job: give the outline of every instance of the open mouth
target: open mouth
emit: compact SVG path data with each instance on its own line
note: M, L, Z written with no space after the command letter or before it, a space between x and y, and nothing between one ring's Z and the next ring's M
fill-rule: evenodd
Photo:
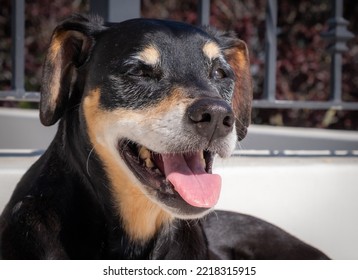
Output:
M118 149L119 153L127 165L141 182L151 190L161 194L168 195L173 199L181 199L191 206L203 208L212 208L217 202L220 194L221 186L221 176L212 173L212 167L215 154L206 150L169 154L160 154L152 151L143 146L128 140L123 139L118 142Z

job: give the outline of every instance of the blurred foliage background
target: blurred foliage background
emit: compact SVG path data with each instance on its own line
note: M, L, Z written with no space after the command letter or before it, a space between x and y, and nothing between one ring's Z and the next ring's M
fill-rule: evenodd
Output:
M331 15L331 0L279 0L278 27L277 88L276 93L277 99L292 100L308 100L319 101L328 100L329 96L330 66L330 54L326 51L327 41L320 35L328 29L327 21ZM222 30L234 30L240 38L246 41L250 49L251 68L254 84L254 97L258 99L262 96L264 76L264 56L265 16L266 0L211 0L211 9L210 24ZM26 76L25 87L26 91L38 91L40 87L41 67L52 31L58 22L72 13L89 13L89 0L27 0L25 8L26 17L25 44L26 57L25 66ZM338 129L358 130L358 111L319 110L297 109L253 109L253 123L286 126L314 127ZM344 18L350 22L348 28L356 36L348 42L348 50L343 56L343 79L342 83L343 99L347 101L358 101L358 0L344 0ZM157 18L167 18L195 24L197 20L197 0L142 0L141 13L143 17ZM11 59L10 55L11 43L10 31L11 27L11 0L0 0L0 90L9 89L11 77ZM20 106L16 102L0 102L1 106ZM21 107L36 107L38 104L20 103Z

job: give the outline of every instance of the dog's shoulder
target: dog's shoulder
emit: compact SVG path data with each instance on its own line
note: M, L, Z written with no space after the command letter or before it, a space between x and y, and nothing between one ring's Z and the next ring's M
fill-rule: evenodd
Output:
M0 232L3 258L25 258L34 259L39 251L36 247L42 246L44 242L40 239L47 239L46 232L52 232L58 225L58 216L54 210L54 205L51 205L54 196L49 193L54 191L56 186L51 185L51 174L56 173L51 171L51 164L49 164L49 156L48 153L39 158L24 175L16 187L0 218ZM60 178L59 174L52 177Z
M0 218L0 243L2 258L11 259L58 259L69 258L62 245L66 243L69 235L76 231L78 243L73 248L80 246L84 241L90 239L93 235L88 228L94 224L89 220L90 215L95 221L99 220L98 208L95 204L95 198L81 178L74 176L71 172L72 167L68 167L69 163L64 161L58 154L58 150L50 148L35 162L23 176L16 187Z
M208 240L209 254L210 258L217 259L297 259L327 259L328 257L320 251L301 241L278 227L255 217L248 215L226 211L214 211L202 219L203 229Z

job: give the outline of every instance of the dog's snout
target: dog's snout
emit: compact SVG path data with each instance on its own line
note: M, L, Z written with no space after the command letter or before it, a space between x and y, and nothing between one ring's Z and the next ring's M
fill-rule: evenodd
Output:
M187 113L189 119L189 123L194 126L198 134L204 137L210 141L218 138L227 136L231 132L233 128L234 122L234 115L232 110L228 103L222 100L212 99L201 99L195 102L188 108Z

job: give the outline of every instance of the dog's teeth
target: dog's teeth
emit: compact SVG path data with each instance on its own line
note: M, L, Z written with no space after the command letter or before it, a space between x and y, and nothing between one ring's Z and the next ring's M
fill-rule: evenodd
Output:
M206 165L206 163L204 159L201 159L201 164L204 169L205 169Z
M147 168L153 168L154 166L153 162L152 162L151 158L147 158L146 160L145 158L145 163Z
M149 150L142 146L139 149L138 153L140 158L145 161L148 158L150 158L150 154Z
M200 155L200 160L201 164L204 169L206 168L206 163L204 158L204 154L202 153L204 153L203 151Z
M142 146L141 146L138 153L140 158L144 161L147 168L153 168L154 166L154 164L151 159L151 155L149 150Z

